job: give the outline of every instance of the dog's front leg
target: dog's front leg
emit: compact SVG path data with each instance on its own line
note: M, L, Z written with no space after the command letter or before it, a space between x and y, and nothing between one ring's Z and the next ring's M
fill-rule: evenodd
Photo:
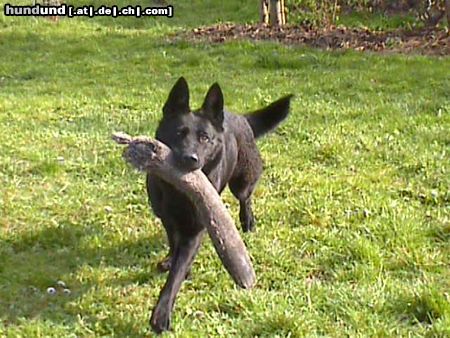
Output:
M161 291L157 304L153 310L150 321L150 325L155 332L160 333L164 331L169 330L171 314L174 304L176 296L193 262L194 258L198 251L203 231L202 231L190 237L181 239L178 246L175 250L167 281Z

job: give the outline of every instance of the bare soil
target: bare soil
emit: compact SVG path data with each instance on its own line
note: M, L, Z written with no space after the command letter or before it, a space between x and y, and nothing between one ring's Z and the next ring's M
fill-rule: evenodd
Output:
M222 43L227 41L240 39L263 40L270 40L292 45L305 45L330 50L352 49L362 51L409 53L446 56L450 56L450 36L448 31L435 29L405 30L401 29L390 31L373 31L362 28L349 28L332 26L327 28L314 28L305 26L293 25L280 28L276 28L261 24L244 25L225 23L209 26L196 28L191 31L178 34L178 37L195 41L206 41L214 43Z

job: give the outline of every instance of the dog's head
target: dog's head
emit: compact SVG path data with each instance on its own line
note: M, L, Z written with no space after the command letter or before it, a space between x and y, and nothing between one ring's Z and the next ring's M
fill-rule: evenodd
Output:
M216 83L211 86L207 93L203 104L201 108L195 111L191 111L189 104L189 91L187 83L182 76L173 87L163 108L163 117L158 127L156 134L157 139L169 146L174 153L178 167L183 170L187 171L191 171L202 168L214 159L220 148L222 141L224 116L223 107L223 95L220 86Z

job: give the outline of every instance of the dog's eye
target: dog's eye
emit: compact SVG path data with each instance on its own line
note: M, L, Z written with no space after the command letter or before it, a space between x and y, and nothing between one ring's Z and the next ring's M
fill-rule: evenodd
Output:
M182 129L178 129L176 132L176 135L179 137L184 137L186 136L188 132L187 128L180 128Z
M210 139L207 134L203 133L200 133L199 136L199 141L202 143L206 143L210 141Z

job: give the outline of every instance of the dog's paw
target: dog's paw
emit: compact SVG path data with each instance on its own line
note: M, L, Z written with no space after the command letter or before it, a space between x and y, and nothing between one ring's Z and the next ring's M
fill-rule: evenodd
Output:
M242 221L242 227L244 232L254 232L255 230L255 221L253 215L249 215L251 216L245 217Z
M167 256L161 261L157 264L157 269L161 272L166 272L170 270L172 262L172 256Z
M170 314L167 310L156 307L153 311L150 321L150 325L152 329L154 332L159 334L170 329Z

